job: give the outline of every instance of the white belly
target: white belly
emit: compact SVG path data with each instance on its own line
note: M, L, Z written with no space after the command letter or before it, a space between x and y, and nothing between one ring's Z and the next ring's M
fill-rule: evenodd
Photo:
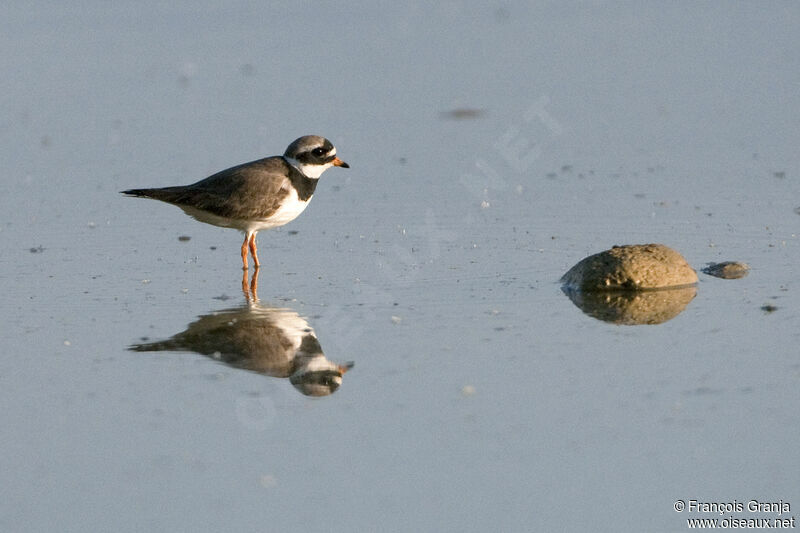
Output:
M310 200L304 201L300 200L295 189L291 187L281 206L273 215L266 219L242 220L223 217L188 206L178 205L183 211L197 220L216 226L234 228L249 233L281 226L293 220L303 212Z

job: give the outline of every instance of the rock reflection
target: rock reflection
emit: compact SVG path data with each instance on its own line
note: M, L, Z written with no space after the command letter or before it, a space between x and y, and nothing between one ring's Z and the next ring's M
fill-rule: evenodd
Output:
M682 312L695 296L697 290L695 286L671 289L665 289L645 291L605 291L587 292L575 290L565 286L562 290L578 308L588 315L599 320L620 325L632 325L659 324L670 320Z
M269 376L289 379L293 386L303 394L310 396L326 396L336 391L342 383L342 375L352 368L353 363L339 364L329 361L325 356L314 332L305 319L291 309L262 306L257 300L256 291L258 271L256 271L249 287L245 276L242 285L247 302L240 307L222 310L201 316L183 331L166 340L132 345L128 349L139 352L176 351L189 351L198 353L222 362L232 367L252 371Z

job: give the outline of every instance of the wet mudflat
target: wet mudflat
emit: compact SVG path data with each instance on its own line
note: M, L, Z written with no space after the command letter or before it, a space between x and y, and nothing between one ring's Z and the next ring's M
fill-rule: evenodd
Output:
M6 155L0 197L3 348L0 361L2 503L0 529L12 531L335 530L603 530L681 531L692 514L673 509L676 499L787 501L799 506L797 449L800 299L796 287L800 193L798 72L798 8L684 6L645 11L610 5L539 9L522 5L422 8L329 7L230 8L205 11L189 5L101 7L79 14L54 3L2 8L4 91L2 140ZM324 175L309 208L289 226L259 234L258 303L242 289L238 233L197 223L172 206L122 197L118 190L191 183L227 166L282 152L289 141L309 132L329 137L352 169ZM618 325L586 313L563 293L558 280L576 261L612 245L661 242L680 252L700 276L695 295L671 318L654 325ZM240 340L264 337L286 348L309 327L324 357L308 341L293 366L246 365L225 352L253 353ZM747 262L751 271L741 279L718 279L700 271L710 262ZM136 351L130 348L183 335L204 323L213 325L176 350ZM336 379L324 362L352 367ZM311 385L289 377L309 369Z

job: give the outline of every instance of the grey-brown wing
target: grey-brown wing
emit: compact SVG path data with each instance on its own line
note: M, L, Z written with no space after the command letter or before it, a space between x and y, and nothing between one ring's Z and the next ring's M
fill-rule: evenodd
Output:
M272 157L236 166L219 172L192 185L149 189L122 191L126 194L147 197L178 205L189 206L209 212L219 216L236 219L252 219L268 217L278 209L280 200L288 194L291 184L287 177L289 165L281 157Z

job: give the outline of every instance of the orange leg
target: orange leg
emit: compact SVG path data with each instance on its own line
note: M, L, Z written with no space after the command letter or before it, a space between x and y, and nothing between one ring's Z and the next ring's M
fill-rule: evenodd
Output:
M243 265L243 270L248 270L248 263L247 259L248 251L248 245L249 235L245 235L245 238L241 248L241 254Z
M254 261L255 268L257 269L260 267L260 263L257 254L256 235L255 231L249 238L249 244L248 242L249 249Z

